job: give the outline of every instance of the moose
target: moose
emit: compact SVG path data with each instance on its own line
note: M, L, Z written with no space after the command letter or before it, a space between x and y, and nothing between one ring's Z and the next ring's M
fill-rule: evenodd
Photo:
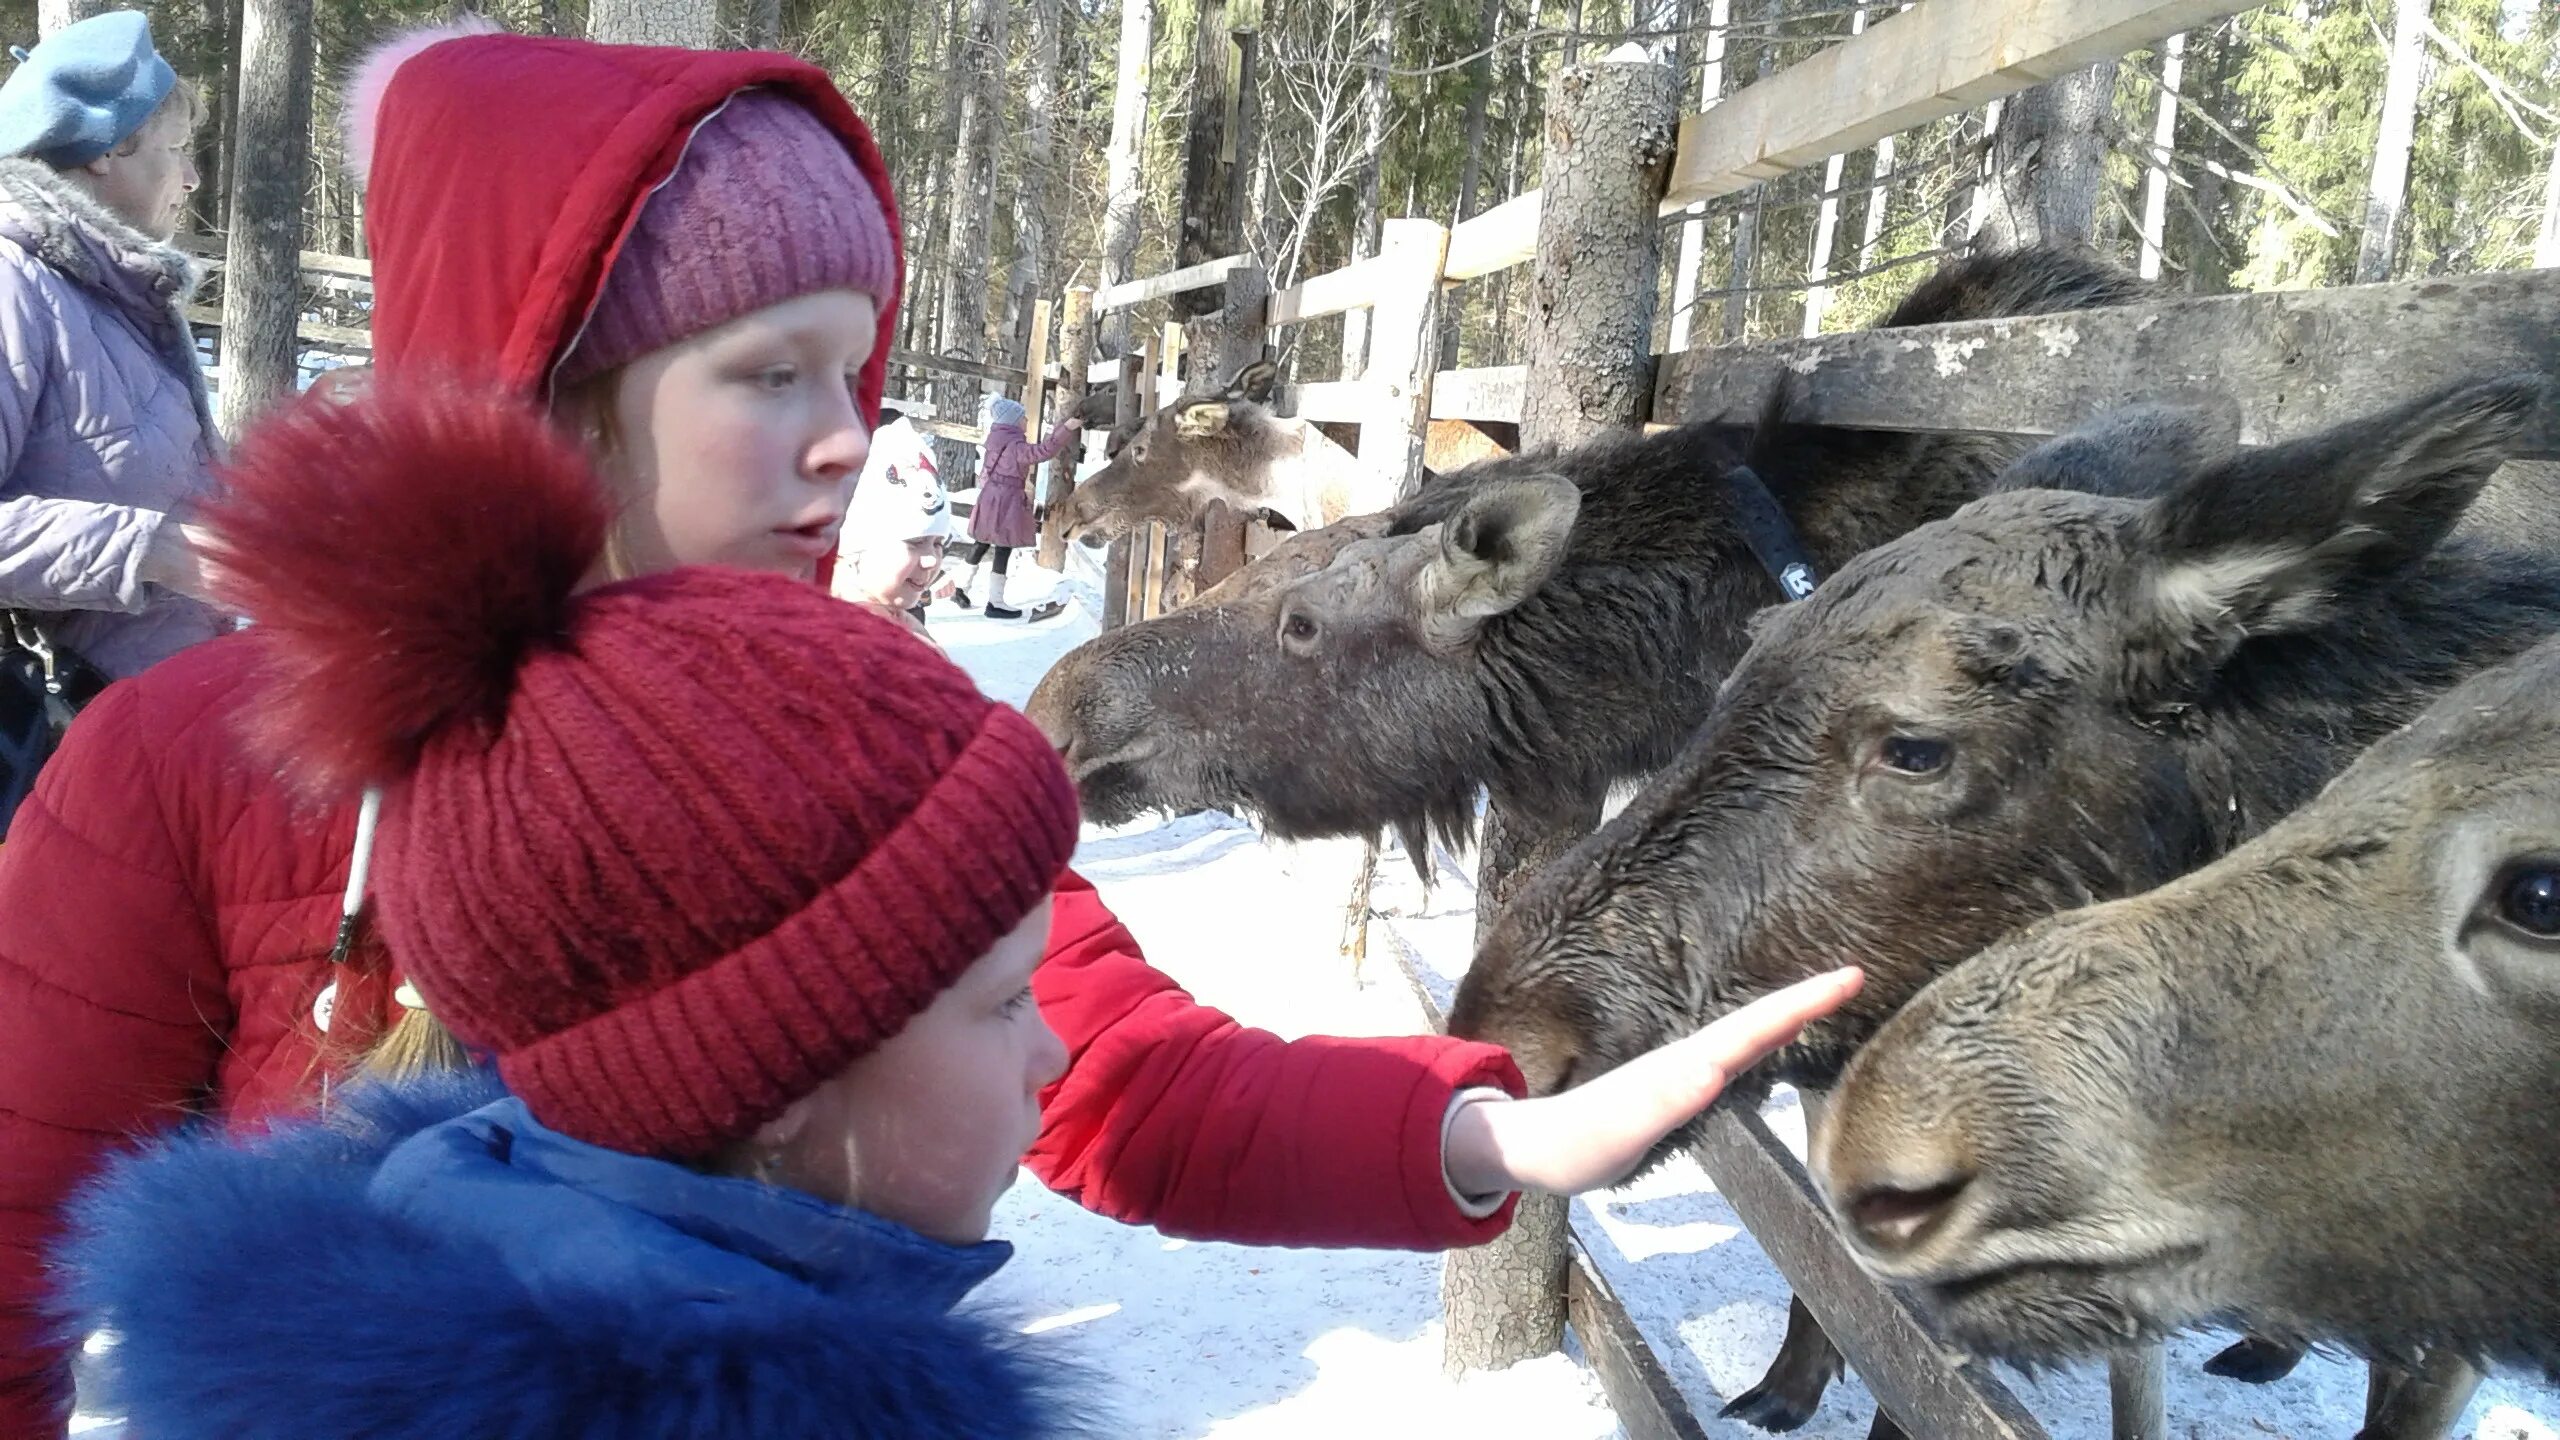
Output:
M1545 829L1580 831L1595 823L1604 791L1670 761L1704 716L1720 680L1744 647L1748 615L1783 594L1745 545L1724 473L1747 458L1768 479L1811 556L1824 570L2000 485L2039 485L2049 473L2145 494L2202 467L2231 438L2205 416L2143 406L2042 446L2004 473L2024 446L2017 440L1712 423L1472 467L1390 510L1299 535L1178 612L1110 632L1065 657L1040 683L1028 709L1066 756L1089 817L1123 824L1150 809L1248 811L1283 838L1398 832L1420 865L1432 833L1456 842L1473 826L1478 788ZM2069 251L2035 250L1958 261L1913 290L1886 323L1899 326L2130 303L2153 292L2126 273ZM1841 1362L1801 1305L1769 1381L1735 1401L1734 1413L1780 1429L1803 1423ZM2215 1372L2262 1380L2282 1375L2299 1353L2247 1343L2214 1362Z
M2560 1373L2560 1237L2548 1201L2560 1188L2560 957L2560 640L2547 640L2511 664L2474 677L2362 756L2319 797L2226 857L2164 888L2044 920L1964 962L1923 989L1848 1065L1810 1154L1815 1172L1866 1265L1917 1290L1963 1341L1988 1353L2039 1362L2234 1315L2259 1329L2408 1361L2438 1350Z
M1180 397L1126 433L1112 433L1106 467L1076 487L1059 520L1064 540L1096 548L1150 520L1177 527L1193 523L1214 498L1243 513L1268 517L1290 529L1310 530L1344 517L1358 476L1348 457L1307 421L1277 416L1269 409L1279 372L1269 360L1249 363L1218 393Z
M1283 838L1402 832L1416 857L1429 830L1460 836L1471 828L1480 787L1518 815L1588 829L1608 787L1666 763L1698 724L1726 669L1743 650L1745 618L1783 594L1747 549L1724 476L1746 460L1771 484L1813 561L1824 568L1977 497L2025 446L2018 440L1707 422L1645 436L1619 435L1568 453L1514 456L1437 478L1391 510L1299 535L1178 611L1104 634L1063 658L1038 686L1029 710L1063 750L1093 819L1123 824L1150 809L1243 811ZM2152 292L2126 272L2067 251L2035 250L1961 260L1914 288L1886 323L1899 326L2130 303ZM1079 489L1076 501L1161 516L1218 446L1188 436L1181 406L1149 428L1150 455L1114 497L1100 478ZM1251 436L1276 423L1249 396L1216 411L1222 434ZM1264 496L1277 482L1228 477L1226 488ZM2140 453L2179 453L2172 436ZM1218 442L1284 448L1281 439Z
M1697 736L1614 820L1534 878L1497 919L1456 997L1450 1031L1507 1045L1540 1092L1607 1069L1782 984L1854 958L1870 982L1846 1010L1814 1025L1762 1077L1826 1089L1859 1043L1938 971L2042 915L2148 889L2220 856L2308 798L2360 750L2469 674L2510 657L2560 623L2560 557L2452 531L2544 398L2538 379L2474 382L2287 444L2217 456L2153 495L2108 467L2109 446L2064 446L2100 467L2076 489L2022 488L1995 493L1857 557L1803 602L1765 611ZM2476 1376L2396 1388L2370 1435L2430 1434L2429 1407ZM1778 1375L1752 1400L1762 1418L1799 1421L1830 1376L1828 1368ZM2251 1340L2217 1363L2281 1371L2299 1349Z

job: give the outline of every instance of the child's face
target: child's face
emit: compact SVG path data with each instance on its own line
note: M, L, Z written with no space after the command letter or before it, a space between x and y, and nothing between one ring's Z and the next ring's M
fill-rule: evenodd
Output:
M878 309L870 296L843 289L812 293L752 313L644 356L625 369L612 397L620 446L610 461L631 505L623 527L632 563L644 573L692 564L720 564L811 579L820 560L833 550L854 483L868 454L869 436L854 399L858 375L877 341Z
M856 557L856 566L861 579L862 598L905 610L921 601L943 562L946 541L937 537L902 541L892 540L876 542Z
M772 1148L771 1178L832 1202L861 1209L950 1244L984 1240L993 1209L1041 1127L1037 1095L1064 1071L1068 1055L1030 997L1029 981L1046 948L1052 906L1046 901L892 1038L764 1129L758 1139Z

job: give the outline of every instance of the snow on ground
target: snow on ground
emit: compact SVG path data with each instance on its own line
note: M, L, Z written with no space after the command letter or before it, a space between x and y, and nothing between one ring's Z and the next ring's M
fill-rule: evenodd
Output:
M1130 1434L1150 1436L1370 1435L1595 1436L1616 1433L1595 1381L1564 1356L1453 1386L1440 1376L1435 1257L1266 1250L1172 1241L1090 1216L1024 1178L998 1213L998 1231L1022 1247L1001 1291L1045 1326L1098 1347L1114 1368ZM1355 983L1341 944L1355 845L1270 846L1232 818L1211 814L1108 831L1090 827L1075 861L1134 930L1149 956L1206 1002L1278 1033L1393 1033L1425 1024L1397 969L1401 951L1445 1005L1470 956L1474 901L1464 857L1442 855L1429 897L1401 855L1386 856L1378 875L1365 983ZM1712 1436L1753 1437L1762 1433L1713 1416L1720 1405L1758 1380L1784 1329L1787 1287L1697 1166L1685 1159L1626 1187L1576 1201L1577 1232ZM2249 1387L2203 1375L2201 1364L2231 1337L2197 1334L2171 1346L2167 1433L2176 1440L2344 1440L2360 1424L2364 1378L2360 1364L2317 1356L2276 1386ZM1018 581L1025 604L1056 583L1076 599L1065 615L1035 627L1003 626L936 607L933 632L994 696L1021 703L1052 658L1094 633L1100 593L1096 552L1077 551L1062 582L1034 569ZM2103 1440L2109 1433L2104 1372L2094 1365L2033 1380L2003 1375L2056 1440ZM2502 1376L2486 1384L2455 1434L2480 1440L2560 1440L2560 1391ZM1801 1435L1811 1440L1863 1440L1874 1407L1854 1378L1836 1386ZM1771 1127L1801 1154L1804 1121L1784 1089L1770 1107Z

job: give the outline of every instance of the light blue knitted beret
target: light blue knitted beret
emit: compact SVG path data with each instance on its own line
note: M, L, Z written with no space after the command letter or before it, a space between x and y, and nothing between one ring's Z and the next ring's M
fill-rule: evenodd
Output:
M30 50L10 47L21 63L0 87L0 155L35 157L61 168L82 165L105 154L141 128L176 85L175 72L153 45L147 16L137 10L103 13L62 29Z

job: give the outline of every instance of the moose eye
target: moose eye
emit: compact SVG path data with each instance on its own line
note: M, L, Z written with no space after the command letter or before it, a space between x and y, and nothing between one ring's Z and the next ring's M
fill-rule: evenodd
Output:
M1934 775L1946 768L1952 750L1947 742L1935 739L1892 734L1884 739L1878 756L1885 767L1898 773L1914 776Z
M2499 881L2496 893L2496 915L2507 926L2537 939L2560 939L2560 865L2547 861L2531 861L2512 867Z
M1281 633L1284 641L1292 648L1301 650L1312 645L1318 635L1318 627L1314 619L1302 611L1293 611L1282 620Z

